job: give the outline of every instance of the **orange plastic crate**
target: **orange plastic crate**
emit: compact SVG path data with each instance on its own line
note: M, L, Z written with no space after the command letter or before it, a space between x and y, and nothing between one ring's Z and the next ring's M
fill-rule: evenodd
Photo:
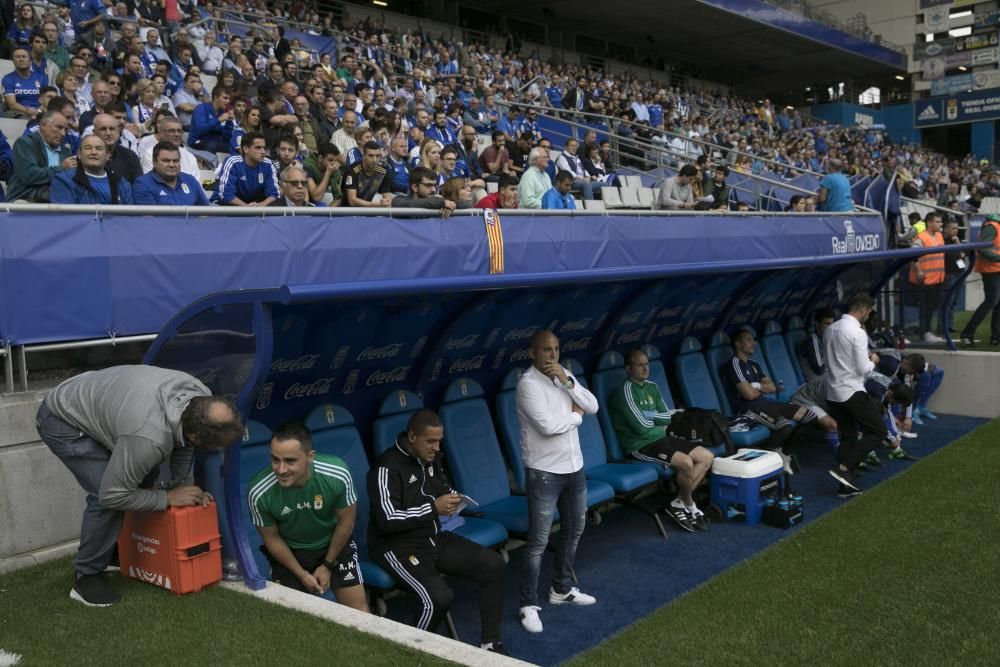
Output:
M172 507L164 511L142 512L126 512L118 542L121 571L124 576L162 587L176 594L196 592L220 581L222 577L220 532L218 528L217 509L214 502L204 507Z

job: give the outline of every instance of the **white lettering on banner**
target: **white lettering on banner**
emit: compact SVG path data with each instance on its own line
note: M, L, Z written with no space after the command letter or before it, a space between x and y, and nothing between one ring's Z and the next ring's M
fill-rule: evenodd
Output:
M706 318L704 319L698 320L695 322L694 329L697 330L701 330L709 328L714 325L714 318Z
M370 346L366 348L356 357L356 361L362 361L383 360L395 358L399 354L403 347L403 343L394 343L379 347L374 347Z
M372 386L404 381L411 366L399 366L392 369L375 371L368 378L366 382L366 386Z
M642 311L639 311L631 313L622 316L618 323L621 325L626 325L635 324L639 322L642 316Z
M433 382L439 378L441 371L443 367L444 359L439 357L436 361L431 374L430 381Z
M832 254L836 255L857 253L875 251L879 249L881 240L878 234L871 234L857 235L854 230L853 222L845 219L844 224L846 232L843 240L837 236L832 236Z
M276 360L271 364L269 372L274 373L291 372L303 370L307 370L313 368L320 355L318 354L302 355L296 359L288 359L280 358Z
M358 369L351 370L346 379L342 393L345 395L351 394L355 390L356 384L360 374L360 370Z
M330 370L338 370L343 364L349 352L350 348L349 346L341 346L333 358L330 365Z
M483 347L491 348L494 344L499 336L501 329L499 328L492 329L485 342Z
M589 346L592 337L582 337L584 338L573 339L565 343L561 348L563 352L573 352L586 350Z
M666 336L675 335L680 332L682 327L682 323L677 323L675 324L665 325L660 328L657 332L657 337L662 337Z
M449 374L454 374L467 371L480 369L482 367L486 357L485 355L478 355L468 359L454 361L449 368Z
M513 352L510 357L510 362L516 362L530 360L530 348L522 348Z
M564 333L582 331L586 329L590 323L591 318L585 318L566 322L559 331Z
M507 348L500 348L497 352L494 359L492 366L493 369L496 370L500 368L503 362L503 360L506 354Z
M314 396L327 395L331 390L336 377L330 377L326 378L320 378L311 383L295 383L287 389L284 395L284 400L289 400Z
M622 344L633 343L640 341L642 337L643 329L638 329L630 333L619 335L618 340L618 344Z
M680 306L669 308L665 308L661 309L657 315L658 319L662 319L679 316L683 308Z
M697 314L716 311L719 307L719 301L704 302L695 309L695 314Z
M261 386L256 403L257 410L263 410L269 407L273 392L274 387L274 383L266 383Z
M509 330L504 336L503 342L522 340L530 338L538 329L536 325L523 328L517 328Z
M415 342L414 346L409 355L411 359L417 358L421 353L428 340L428 336L422 336Z
M479 334L471 334L458 338L452 338L447 340L444 345L444 350L455 350L466 349L474 346L479 337Z

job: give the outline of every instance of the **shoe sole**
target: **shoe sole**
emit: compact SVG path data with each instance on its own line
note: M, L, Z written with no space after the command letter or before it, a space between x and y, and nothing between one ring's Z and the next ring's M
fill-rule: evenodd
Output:
M566 605L587 606L592 605L596 603L596 598L592 601L579 601L578 599L570 600L565 600L555 599L551 597L549 599L549 603L553 605Z
M861 493L861 489L851 482L837 471L833 470L828 470L829 474L836 480L847 487Z
M670 518L680 527L685 530L689 532L697 532L697 529L692 526L688 523L686 523L674 515L671 511L668 510L664 513Z
M853 491L849 492L838 492L838 498L844 499L854 497L862 494L864 492L858 491Z
M89 607L107 607L114 606L117 602L103 603L94 603L86 600L73 588L69 595L71 599Z

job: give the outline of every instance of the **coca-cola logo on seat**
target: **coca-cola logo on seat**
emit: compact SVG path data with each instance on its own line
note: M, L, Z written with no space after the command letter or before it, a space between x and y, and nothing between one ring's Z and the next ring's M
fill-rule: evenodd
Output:
M399 355L403 347L403 343L394 343L379 347L369 346L359 353L355 360L362 361L383 360L392 359Z
M366 386L372 386L404 381L411 366L399 366L392 369L375 371L370 375L366 381Z
M297 358L278 358L272 362L269 372L272 373L294 372L312 369L321 355L317 354L310 354L308 355L303 355Z
M311 383L296 383L287 388L283 399L288 400L325 395L331 392L335 377L329 377L327 378L321 378Z

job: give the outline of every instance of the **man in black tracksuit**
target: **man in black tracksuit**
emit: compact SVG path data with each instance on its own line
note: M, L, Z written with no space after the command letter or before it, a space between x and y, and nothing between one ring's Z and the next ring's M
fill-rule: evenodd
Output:
M453 595L442 574L471 579L480 583L480 609L482 628L482 648L504 653L500 639L505 563L498 553L474 543L450 531L442 531L438 515L453 515L461 499L445 476L438 454L444 429L436 412L422 408L410 418L405 432L399 434L394 446L381 456L369 473L367 482L371 507L368 538L370 555L404 586L416 595L421 604L416 623L420 629L434 631L449 609Z

